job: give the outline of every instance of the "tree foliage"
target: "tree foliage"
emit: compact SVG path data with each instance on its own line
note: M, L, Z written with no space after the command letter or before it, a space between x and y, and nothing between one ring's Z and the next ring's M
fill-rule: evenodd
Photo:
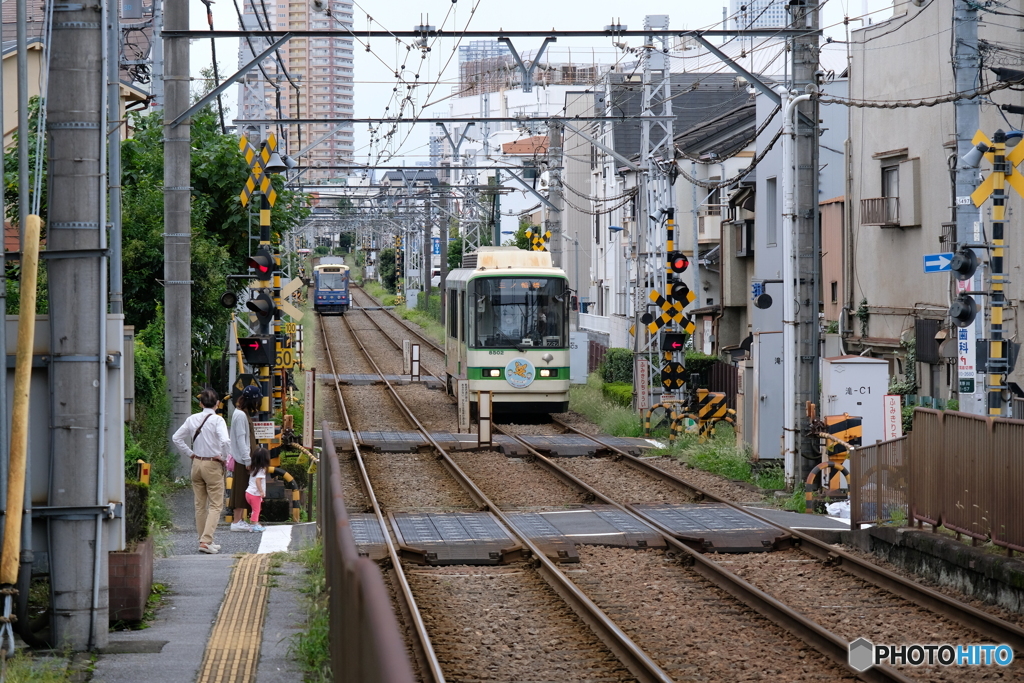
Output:
M380 251L378 255L377 264L382 284L387 291L393 294L396 292L398 275L396 270L395 253L394 249L389 248Z
M238 196L250 171L233 135L221 135L216 111L208 106L192 118L191 197L192 318L193 362L198 372L208 365L218 368L230 312L220 306L219 297L228 288L238 288L226 279L229 274L246 272L245 260L251 249L250 235L259 236L258 203L243 207ZM164 246L163 199L163 131L161 114L132 115L133 137L122 144L124 298L126 323L143 330L162 314ZM310 215L306 195L284 189L282 177L272 176L278 197L271 213L271 240L277 244L281 235ZM199 376L194 379L199 385L213 383L214 378Z

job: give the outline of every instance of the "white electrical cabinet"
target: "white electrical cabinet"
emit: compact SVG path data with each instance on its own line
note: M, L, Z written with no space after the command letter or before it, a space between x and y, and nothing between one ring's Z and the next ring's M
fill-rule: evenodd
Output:
M584 384L587 382L588 368L588 334L585 332L570 332L570 384Z
M887 360L849 355L822 359L822 405L819 416L841 415L845 413L862 419L862 445L868 445L884 438L884 421L885 415L884 398L888 391L889 381L889 365Z

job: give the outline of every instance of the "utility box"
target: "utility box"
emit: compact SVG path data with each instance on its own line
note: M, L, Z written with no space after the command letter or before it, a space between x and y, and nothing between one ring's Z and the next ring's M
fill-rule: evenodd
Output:
M862 418L862 445L869 445L884 439L885 401L889 383L889 365L887 360L848 355L822 359L822 400L824 405L820 407L819 415L841 415L845 413Z
M569 336L570 382L572 384L584 384L587 382L588 370L588 342L589 340L587 332L570 332Z

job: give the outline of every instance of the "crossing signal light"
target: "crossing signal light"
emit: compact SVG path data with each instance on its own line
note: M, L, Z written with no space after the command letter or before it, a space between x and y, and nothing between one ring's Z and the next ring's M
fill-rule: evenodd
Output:
M975 273L979 264L978 259L975 253L972 249L962 249L954 255L950 265L950 269L958 280L965 281L970 279Z
M695 297L691 296L691 291L685 283L680 282L670 284L670 294L672 299L685 305L689 304Z
M255 270L257 279L263 281L270 280L276 263L273 255L269 248L265 247L260 247L256 254L247 258L246 263L249 268Z
M246 303L246 307L255 313L257 320L262 327L269 326L273 321L277 310L273 299L269 293L265 291L260 291L259 294L253 297Z
M961 293L953 303L949 310L949 314L952 320L958 327L963 328L968 327L974 320L977 314L977 304L971 296Z
M685 349L686 337L685 333L671 333L663 333L661 341L661 350L671 352L680 352Z
M259 335L255 336L238 338L238 342L243 354L245 361L250 365L274 365L276 358L276 344L274 335Z
M669 255L669 266L673 273L680 274L686 271L689 265L689 261L686 255L678 252L674 252Z

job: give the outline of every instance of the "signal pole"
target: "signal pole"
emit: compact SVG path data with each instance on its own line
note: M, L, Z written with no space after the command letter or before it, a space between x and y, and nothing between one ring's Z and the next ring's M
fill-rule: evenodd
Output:
M972 201L963 201L972 194L977 183L977 169L964 162L963 158L974 146L972 140L980 125L980 102L977 98L957 100L954 104L957 147L957 165L955 173L955 210L956 232L954 240L958 247L963 244L981 241L974 238L982 233L980 210ZM974 89L978 82L980 66L980 54L978 50L978 7L970 0L954 0L953 31L955 92L968 92ZM976 381L973 393L960 395L960 410L979 415L985 414L984 393ZM980 268L971 279L972 285L968 288L975 291L983 290L983 272ZM979 348L984 338L983 324L974 325L976 339L974 348ZM976 359L968 359L969 366L976 366ZM975 250L975 257L983 256Z
M191 413L192 364L191 359L191 213L190 160L191 146L190 123L187 119L177 126L170 124L190 107L190 66L188 38L170 37L163 40L164 54L164 227L165 355L165 368L172 413L169 428L170 436ZM189 12L186 0L166 0L164 7L165 29L170 30L188 30ZM188 474L190 464L183 456L179 456L179 475Z
M793 168L795 183L795 248L796 336L795 357L791 358L795 382L795 404L792 408L795 421L784 425L784 429L794 431L793 474L798 482L804 480L818 459L817 439L809 434L809 422L805 407L807 401L820 406L819 385L819 368L820 238L818 199L818 100L810 99L796 105ZM791 3L791 28L807 30L805 35L792 39L792 91L799 95L817 88L818 50L820 12L819 5Z

